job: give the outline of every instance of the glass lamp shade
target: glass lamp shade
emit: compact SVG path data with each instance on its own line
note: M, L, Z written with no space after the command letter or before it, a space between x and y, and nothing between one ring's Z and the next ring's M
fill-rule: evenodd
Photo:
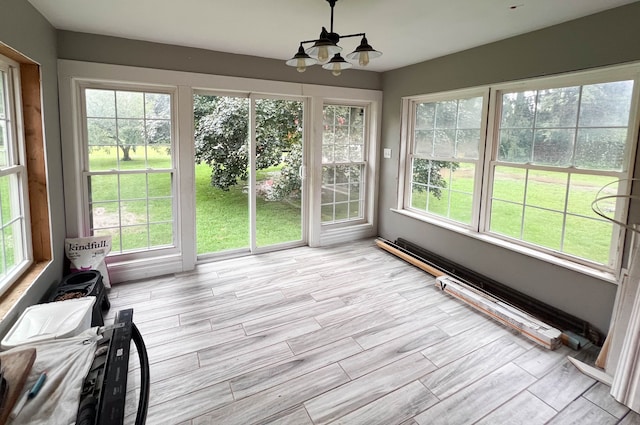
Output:
M317 63L317 60L311 57L305 53L304 49L301 44L297 53L290 60L286 61L286 65L294 67L300 72L304 72L307 66L313 65Z
M341 52L342 48L337 45L336 41L332 40L329 34L324 27L323 28L318 40L314 44L314 45L306 50L306 52L308 55L317 59L319 63L326 63L332 56ZM337 34L331 34L337 36Z
M359 46L352 52L347 55L347 59L358 61L359 65L364 66L368 65L370 60L381 56L382 53L372 48L368 43L366 37L363 37Z
M322 66L323 68L332 71L333 76L338 76L341 74L342 70L351 68L353 65L345 60L339 53L336 53L330 61Z

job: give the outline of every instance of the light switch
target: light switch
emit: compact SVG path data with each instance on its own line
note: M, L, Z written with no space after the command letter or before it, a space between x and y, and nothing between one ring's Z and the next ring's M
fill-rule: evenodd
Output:
M389 148L384 148L383 151L383 157L387 159L390 159L392 155L392 150Z

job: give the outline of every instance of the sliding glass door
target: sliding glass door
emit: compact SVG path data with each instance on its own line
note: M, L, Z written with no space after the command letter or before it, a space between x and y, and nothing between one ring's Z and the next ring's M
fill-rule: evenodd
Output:
M194 98L195 138L196 240L198 256L223 252L246 251L255 252L282 246L302 244L304 240L304 118L304 102L299 99L249 96L196 94Z

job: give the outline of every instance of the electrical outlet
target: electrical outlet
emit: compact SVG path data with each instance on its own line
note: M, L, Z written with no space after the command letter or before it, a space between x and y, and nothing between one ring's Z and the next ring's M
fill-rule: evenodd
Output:
M390 159L392 156L392 150L389 148L384 148L383 151L383 157L387 159Z

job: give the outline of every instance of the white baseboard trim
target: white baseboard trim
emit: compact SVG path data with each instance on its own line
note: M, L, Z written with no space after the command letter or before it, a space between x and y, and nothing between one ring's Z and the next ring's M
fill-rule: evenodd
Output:
M360 239L369 238L377 236L376 231L373 226L369 224L364 224L366 225L352 226L328 230L322 232L320 239L320 246L326 246L341 243L345 243Z
M154 277L181 272L183 271L183 265L181 255L173 255L169 256L157 257L124 262L112 263L108 264L108 271L111 284Z

